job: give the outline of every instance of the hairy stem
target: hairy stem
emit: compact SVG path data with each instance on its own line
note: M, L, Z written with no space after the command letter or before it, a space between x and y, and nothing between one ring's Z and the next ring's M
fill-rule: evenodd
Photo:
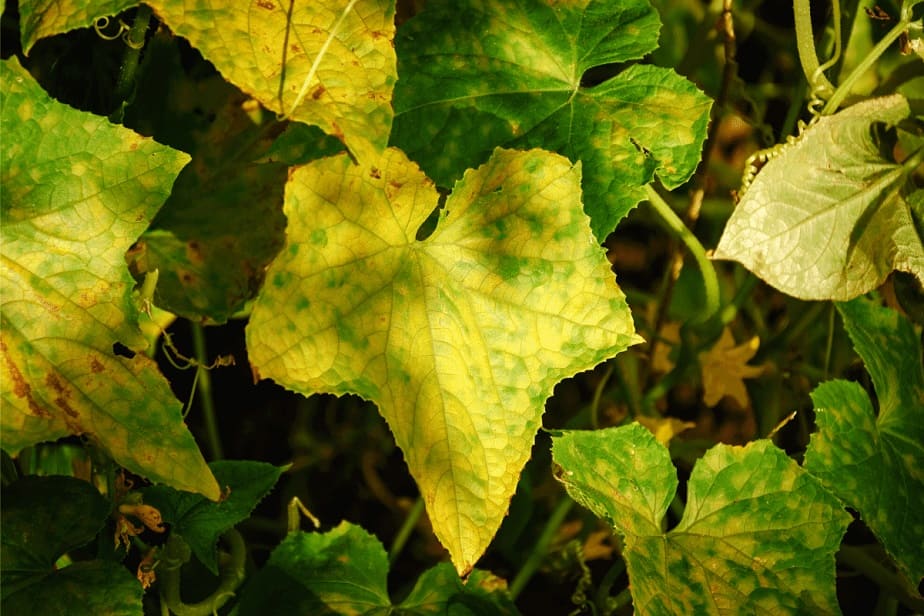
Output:
M798 53L804 74L813 91L820 97L827 99L833 95L836 89L823 73L817 55L812 27L810 7L810 0L793 0L793 4Z
M859 572L877 584L879 588L893 596L914 613L924 613L924 600L909 593L898 574L887 569L878 562L862 547L847 545L842 545L837 554L837 561Z

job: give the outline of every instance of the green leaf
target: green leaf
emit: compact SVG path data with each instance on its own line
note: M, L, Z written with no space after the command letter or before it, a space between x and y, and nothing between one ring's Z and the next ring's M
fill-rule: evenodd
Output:
M1 114L5 145L2 154L2 309L0 341L2 412L2 447L12 454L26 446L72 434L82 434L99 442L120 465L152 480L218 498L220 492L181 416L181 407L153 360L140 353L129 359L115 355L113 345L118 342L136 351L147 346L137 324L138 311L132 300L133 281L124 262L125 251L141 233L169 193L171 183L188 157L90 114L79 112L51 100L15 60L3 63L2 77L7 89Z
M2 612L6 614L59 614L63 606L68 606L68 614L83 615L112 614L141 615L142 587L121 564L102 560L78 562L61 569L55 569L55 562L63 554L91 542L104 525L110 505L91 484L71 477L55 476L45 477L27 476L2 489L2 521L0 525L0 581L2 585Z
M432 3L400 29L396 42L401 78L395 87L395 119L391 143L403 149L441 186L450 186L468 168L484 162L496 145L519 148L542 147L583 162L585 205L595 236L601 241L644 196L643 187L657 175L669 189L684 183L695 170L708 124L710 101L691 84L670 70L652 66L632 66L595 87L582 86L582 80L590 69L641 58L656 47L659 27L658 15L646 0L610 0L567 2L466 1L453 3ZM606 67L601 74L611 76L613 67Z
M197 494L182 492L163 486L154 486L143 490L145 504L156 507L161 513L163 520L171 525L171 531L180 534L197 558L213 573L217 575L217 541L222 534L247 518L256 506L275 485L285 468L254 461L216 461L208 466L227 495L218 502L212 502Z
M28 55L32 47L39 39L64 33L74 29L91 27L97 19L115 15L138 4L138 0L19 0L20 28L24 53Z
M893 125L910 114L907 100L899 94L861 102L832 116L822 117L794 143L786 146L760 170L728 222L715 253L715 258L736 260L765 281L789 295L808 300L829 299L850 300L879 286L893 269L912 273L924 284L924 249L919 229L924 217L924 190L913 188L908 177L921 163L924 150L919 150L901 165L884 157L872 137L875 124Z
M638 341L627 305L581 209L579 168L551 152L498 150L487 164L466 174L448 198L435 231L421 242L414 235L437 205L438 196L432 184L402 152L390 149L374 169L353 165L346 155L320 160L292 172L286 194L287 244L271 266L247 327L247 346L255 373L301 393L354 393L377 404L390 426L423 495L435 531L461 573L469 571L491 540L503 517L538 428L544 403L559 380L592 367Z
M924 371L920 338L909 321L894 311L859 298L837 306L855 348L866 364L875 386L880 409L877 417L868 394L856 383L834 381L822 384L812 394L818 427L805 454L805 469L820 478L824 485L851 507L857 510L915 587L924 575L924 555L919 547L924 544L924 391Z
M272 614L307 614L330 615L388 614L399 613L409 615L440 614L482 616L517 614L516 609L506 594L504 582L483 571L474 570L464 584L449 564L441 564L423 573L409 596L397 608L393 607L387 591L388 562L386 553L379 541L360 527L343 522L327 533L292 533L273 551L267 564L242 590L239 611L241 616Z
M663 517L678 485L667 449L638 423L623 427L586 432L567 432L553 439L553 460L560 468L556 474L575 500L609 522L625 540L624 552L636 614L809 613L839 613L834 587L835 576L834 555L851 518L819 482L765 439L742 447L717 445L695 464L687 486L688 496L684 515L677 527L667 533L661 532Z

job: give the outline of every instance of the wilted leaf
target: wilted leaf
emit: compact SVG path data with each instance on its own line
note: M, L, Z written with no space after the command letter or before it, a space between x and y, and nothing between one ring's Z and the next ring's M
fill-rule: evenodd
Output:
M423 12L403 26L396 41L401 78L395 88L395 123L391 143L405 150L440 186L449 186L467 169L485 161L495 146L523 148L542 147L583 162L585 205L595 235L601 241L644 196L643 187L657 175L666 187L676 187L689 178L697 165L708 122L710 101L689 82L668 69L636 64L595 86L583 86L584 75L596 67L641 58L656 47L660 24L656 12L646 0L618 0L563 2L532 2L467 0L453 3L428 3ZM601 74L609 78L613 73L604 68Z
M316 161L293 172L286 192L287 244L267 273L267 282L255 304L247 331L247 345L256 374L308 395L316 392L353 393L375 402L388 422L420 488L436 533L461 573L469 571L491 540L503 517L538 428L544 404L557 381L593 366L638 341L624 297L615 283L603 251L595 244L580 203L579 170L562 157L543 151L518 152L499 150L486 165L467 173L448 198L435 231L422 242L415 239L417 231L437 205L437 194L431 182L399 150L389 150L375 168L356 166L344 156Z
M658 442L666 446L677 435L691 428L695 427L695 423L681 420L671 417L654 417L640 416L636 418L639 423L644 426L654 435Z
M818 427L805 454L805 469L817 476L831 491L857 510L915 587L924 575L924 555L920 548L924 543L924 368L920 338L909 321L894 311L876 306L862 298L837 306L855 348L864 361L875 385L879 406L878 418L867 393L856 383L833 381L821 384L812 394Z
M880 286L892 270L908 271L924 284L924 246L918 229L924 219L924 189L912 187L907 178L922 162L921 150L902 165L885 158L872 137L874 124L893 125L910 114L907 100L900 94L861 102L832 116L821 117L795 144L788 145L762 168L730 218L715 253L715 258L736 260L771 285L792 296L808 300L826 299L849 300Z
M851 518L819 483L767 440L754 442L745 447L714 446L694 467L687 486L688 497L683 518L676 528L664 534L662 520L676 490L677 480L667 449L639 424L589 432L567 432L553 440L553 459L560 469L557 475L573 498L610 523L625 540L623 556L626 561L636 614L837 613L834 555Z
M172 532L178 533L189 546L198 559L213 573L218 574L216 546L220 536L240 522L248 518L255 507L274 486L285 469L265 463L253 461L217 461L208 465L225 493L220 502L212 502L197 494L182 492L163 486L155 486L144 490L144 502L158 508L165 523L170 524Z
M121 465L152 480L218 498L218 488L182 418L180 405L153 361L139 352L131 360L114 354L115 342L141 351L146 343L137 325L138 311L132 300L133 281L124 262L125 251L140 234L169 193L171 183L188 157L93 115L79 112L51 100L15 60L3 63L2 76L7 91L3 101L2 208L2 353L2 445L8 452L70 434L83 434L95 440Z
M506 595L504 582L487 573L475 569L464 584L449 564L438 565L424 572L407 598L398 606L393 607L387 591L388 562L387 555L380 542L362 528L344 522L326 533L292 533L273 551L267 564L241 592L240 616L261 616L265 614L316 614L324 616L398 613L410 616L433 614L450 614L460 616L496 616L517 614L515 607Z
M717 405L723 397L729 396L742 408L750 408L750 400L743 379L760 376L764 371L763 366L751 366L746 363L758 352L759 340L756 336L737 346L730 329L725 328L716 344L706 352L700 353L699 358L704 390L704 402L711 407Z

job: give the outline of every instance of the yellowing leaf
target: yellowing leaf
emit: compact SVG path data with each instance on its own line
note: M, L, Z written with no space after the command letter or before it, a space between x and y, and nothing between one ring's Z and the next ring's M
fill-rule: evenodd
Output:
M354 393L375 402L388 422L420 488L437 536L449 551L457 571L467 573L486 548L502 520L537 431L544 405L557 381L593 366L638 342L629 310L581 208L579 168L561 156L538 150L523 152L498 150L484 166L468 171L447 200L434 233L420 242L417 231L437 205L438 195L432 184L400 150L389 149L374 168L356 166L345 155L316 161L293 171L286 191L287 243L270 268L247 330L247 344L255 372L302 393Z
M129 359L115 355L112 347L117 342L139 352L146 344L137 324L138 311L132 296L133 282L124 259L125 252L148 224L169 193L171 184L189 157L94 116L53 101L14 59L1 65L5 93L2 112L2 258L0 264L2 311L0 334L0 433L3 448L14 454L26 446L72 434L85 435L103 447L119 464L147 478L218 499L219 489L181 416L181 406L153 360L140 353Z
M717 405L723 397L728 396L735 400L743 409L749 407L750 403L743 379L759 376L764 372L764 366L750 366L746 364L756 353L759 346L759 339L755 336L747 342L736 346L731 331L725 327L719 340L711 350L699 354L704 391L704 402L711 407Z
M203 3L196 0L150 0L145 2L177 35L185 37L226 79L270 109L294 120L314 125L344 142L358 160L372 162L386 146L394 117L390 101L397 74L394 47L394 0L318 0L291 2L260 0ZM138 3L130 0L97 0L90 2L63 2L59 0L25 0L21 2L23 46L27 53L38 39L92 25L97 19L112 16Z
M315 125L344 142L358 160L371 164L385 148L392 125L391 93L396 79L396 60L393 46L394 30L394 0L314 0L294 3L262 0L202 4L194 0L153 0L146 3L179 35L185 37L230 81L268 108L292 119Z

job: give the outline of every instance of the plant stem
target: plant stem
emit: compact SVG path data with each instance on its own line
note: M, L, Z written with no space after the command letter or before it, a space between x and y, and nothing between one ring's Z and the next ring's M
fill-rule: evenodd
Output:
M135 85L135 78L142 50L144 46L145 35L151 21L152 9L144 4L139 4L133 24L125 36L124 41L127 48L124 55L115 91L120 107L116 113L121 114L124 104L131 98Z
M833 114L850 92L853 86L873 65L888 48L909 26L911 14L903 15L902 18L869 53L863 60L844 80L828 100L823 110L824 115Z
M566 496L561 499L551 515L529 556L511 583L508 590L511 599L515 599L525 588L531 578L538 569L548 552L549 545L575 502Z
M798 54L803 71L812 91L823 98L828 98L834 94L835 88L821 70L817 55L812 27L810 7L810 0L793 0L793 5Z
M161 596L162 601L172 613L182 616L209 616L215 613L234 596L235 592L244 580L245 574L246 546L239 532L233 529L223 533L222 538L230 549L230 559L220 567L218 586L212 594L200 602L189 604L183 603L180 592L180 571L182 564L190 559L190 549L176 533L171 534L166 547L164 567L160 568Z
M918 613L924 613L924 600L911 594L902 582L899 575L887 569L869 555L865 549L858 546L842 545L837 554L837 561L859 572L877 584L880 589L892 595L913 612Z
M613 364L611 361L607 366L606 370L595 388L590 408L591 422L592 429L599 429L599 406L602 393L613 373Z
M204 331L203 325L197 323L191 323L192 338L197 365L196 367L198 388L192 394L198 395L205 422L207 443L212 461L223 459L223 452L221 440L218 428L212 393L211 380L209 372Z
M424 498L418 497L413 506L407 515L389 550L388 557L389 563L393 564L397 559L411 535L420 517L424 510Z
M618 558L612 565L602 579L597 589L595 596L595 604L601 608L604 604L604 600L609 597L612 586L618 577L625 572L626 568L625 562L622 558Z
M645 185L647 199L653 207L666 227L682 241L695 259L703 277L705 296L705 307L701 314L692 321L700 324L707 321L719 310L719 290L717 274L702 245L696 237L651 185Z

